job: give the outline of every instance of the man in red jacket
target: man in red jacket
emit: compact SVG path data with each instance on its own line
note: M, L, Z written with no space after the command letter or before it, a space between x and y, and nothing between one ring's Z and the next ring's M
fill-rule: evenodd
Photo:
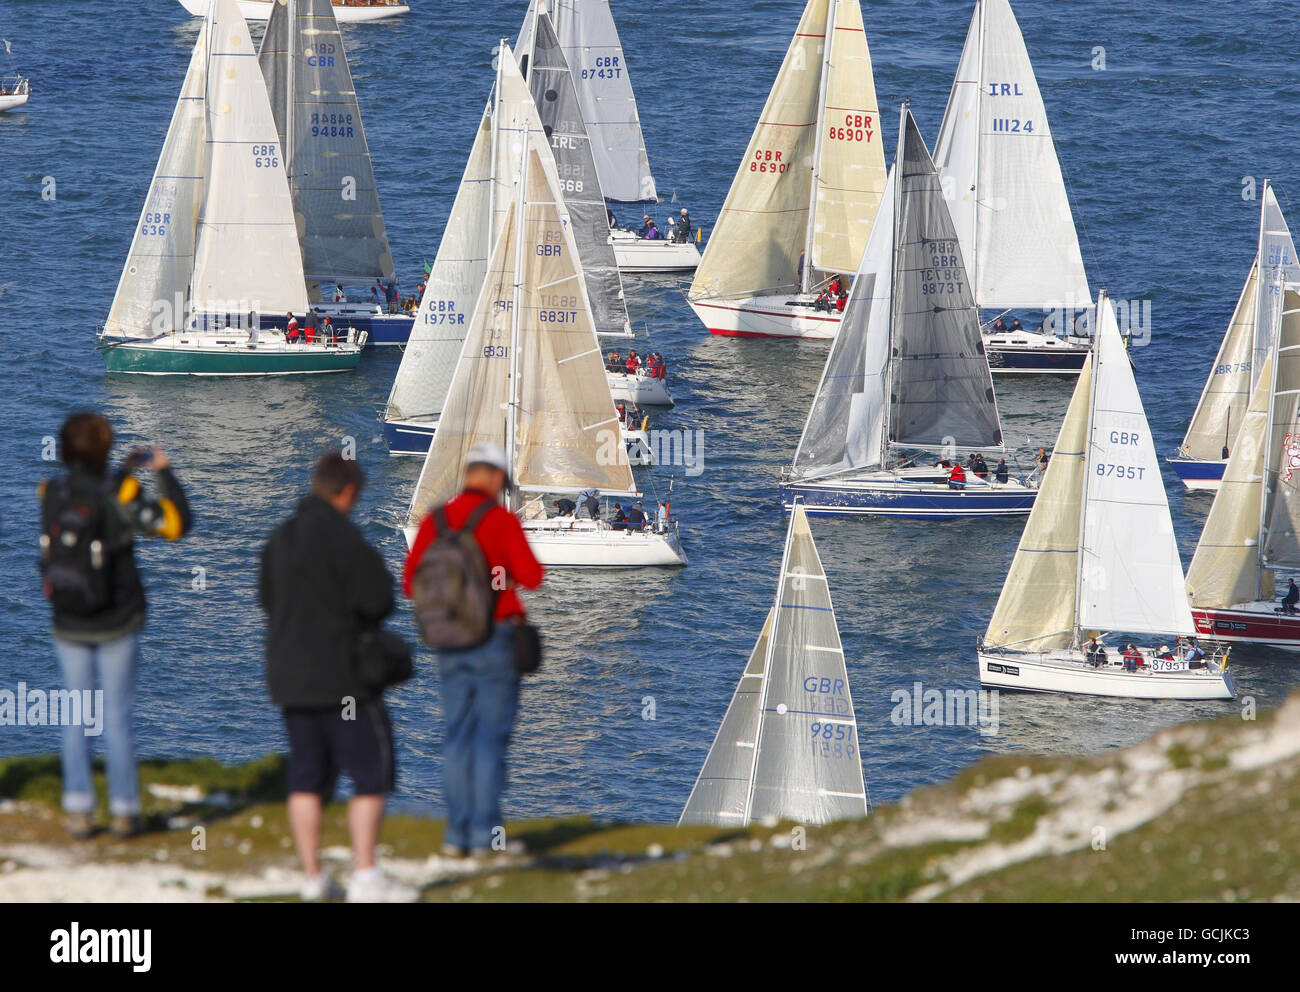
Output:
M504 847L496 842L504 838L500 801L505 782L505 758L518 702L519 674L514 665L513 629L526 618L525 610L515 590L516 585L531 589L540 586L544 570L533 554L516 515L498 504L484 516L473 533L488 564L497 595L493 631L484 645L463 650L438 652L444 717L444 788L448 810L443 848L445 855L480 854ZM467 455L464 490L445 505L447 525L459 529L485 500L496 503L510 485L508 456L498 445L483 443L475 445ZM414 574L437 533L433 512L423 519L405 565L403 589L411 597Z

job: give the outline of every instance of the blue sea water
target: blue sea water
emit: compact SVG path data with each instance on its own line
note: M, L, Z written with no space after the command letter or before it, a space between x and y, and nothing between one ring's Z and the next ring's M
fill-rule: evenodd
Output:
M58 682L35 571L36 481L51 472L43 442L73 408L101 407L127 442L159 442L171 452L198 514L195 534L179 545L142 547L152 602L140 677L139 726L143 753L247 759L284 746L283 731L264 691L255 576L260 543L301 494L314 454L351 436L371 480L356 519L396 572L405 550L399 528L420 464L388 457L376 420L400 358L395 351L366 353L356 375L262 381L175 381L106 376L92 337L107 311L198 27L175 2L0 0L0 31L35 92L24 111L0 116L0 439L0 688ZM506 803L508 816L577 814L670 821L683 804L770 603L786 524L777 504L776 473L790 459L822 367L825 344L713 339L690 313L678 277L628 278L630 309L669 360L678 407L654 426L704 431L704 473L658 468L643 477L650 492L671 493L691 562L682 572L553 573L529 606L548 637L545 667L525 684ZM1150 344L1135 352L1138 380L1161 451L1180 441L1253 255L1259 203L1243 197L1243 182L1273 177L1287 211L1296 181L1299 26L1273 3L1018 0L1015 6L1045 96L1093 287L1151 304ZM1013 553L1021 523L818 520L813 525L839 615L870 793L878 802L945 778L991 751L1085 753L1133 743L1163 725L1234 712L1235 705L1003 696L997 736L959 727L900 727L890 721L895 689L975 687L974 637L985 628ZM414 12L391 22L344 27L395 257L408 290L434 255L490 82L495 41L515 36L526 5L520 0L413 0ZM796 0L615 2L658 187L710 229L803 6ZM890 158L900 100L907 97L927 139L936 133L971 12L963 0L867 0L863 5ZM402 805L437 812L440 787L438 678L427 653L414 680L393 694ZM1068 382L998 382L1009 441L1051 444L1070 395ZM1284 652L1234 651L1239 692L1273 706L1300 680L1300 664ZM1183 555L1189 556L1211 501L1187 494L1166 474ZM56 732L0 726L0 754L55 750ZM393 624L413 636L405 607Z

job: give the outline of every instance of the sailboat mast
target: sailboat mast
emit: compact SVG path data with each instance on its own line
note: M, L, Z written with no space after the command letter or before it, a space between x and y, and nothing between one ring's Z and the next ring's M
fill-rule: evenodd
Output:
M893 386L895 370L894 349L894 332L898 302L898 296L895 290L900 262L899 246L903 207L903 163L907 116L909 112L910 101L905 100L901 105L897 147L893 166L894 196L891 230L891 261L889 273L890 311L888 325L888 352L890 356L887 365L881 435L880 466L885 468L890 448L891 426L893 410Z
M518 356L521 327L522 290L524 275L524 241L526 194L530 156L529 152L530 134L529 125L525 123L522 154L516 199L514 279L509 354L510 369L509 374L510 387L508 400L505 448L513 479L519 478L515 462L517 413L519 397L519 367Z
M294 144L294 130L296 106L295 87L296 39L298 31L296 19L297 0L287 0L287 21L286 44L287 48L286 95L287 105L285 115L285 147L282 151L286 175L292 192L296 185L292 164Z
M808 216L805 234L805 256L801 280L800 291L804 293L810 292L813 274L813 245L816 221L816 208L820 171L821 154L824 137L825 111L835 19L839 0L831 0L828 10L823 47L823 55L815 129L815 143L812 161L812 174L810 188Z
M1092 359L1087 429L1085 433L1083 487L1081 495L1077 549L1076 575L1074 599L1074 617L1072 627L1073 646L1078 647L1081 642L1080 602L1085 556L1084 540L1088 504L1087 499L1089 476L1087 468L1090 453L1092 449L1095 426L1095 409L1099 371L1098 365L1101 315L1103 304L1108 297L1103 286L1099 291L1093 326ZM1041 491L1042 480L1038 483Z
M980 160L982 141L982 115L985 51L985 13L984 0L976 0L976 15L979 19L976 85L977 83L974 165L972 176L972 218L971 259L967 260L971 282L971 290L975 303L977 320L980 306L978 269L979 265L978 230L980 207Z

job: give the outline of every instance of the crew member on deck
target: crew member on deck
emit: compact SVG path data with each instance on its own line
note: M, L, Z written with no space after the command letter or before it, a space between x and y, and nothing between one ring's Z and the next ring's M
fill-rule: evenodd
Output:
M1001 484L1007 483L1009 479L1009 469L1004 458L1000 458L995 470L994 476L997 482Z
M685 243L689 241L690 237L690 231L692 226L690 217L687 209L683 207L680 211L680 215L675 227L673 238L674 242L679 243Z
M952 466L949 475L949 487L955 490L964 489L966 484L966 474L959 460L953 459Z
M642 238L647 238L651 229L656 227L648 214L643 216L643 224L637 232L638 236Z
M1296 605L1300 600L1300 586L1298 586L1294 578L1290 578L1288 591L1282 602L1281 611L1286 614L1293 614L1297 613Z

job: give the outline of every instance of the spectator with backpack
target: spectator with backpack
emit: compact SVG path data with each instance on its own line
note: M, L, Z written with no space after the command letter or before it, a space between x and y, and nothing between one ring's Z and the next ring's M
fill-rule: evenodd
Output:
M412 902L419 892L386 878L374 860L387 797L396 782L391 724L383 700L383 687L406 676L385 677L372 671L371 657L386 650L399 655L406 650L400 639L381 631L381 622L394 608L393 579L382 558L348 518L364 486L364 475L356 461L336 450L325 453L314 467L311 493L300 501L295 514L277 528L262 551L258 598L267 615L266 678L273 703L281 708L288 738L288 819L306 876L300 897L305 901L331 900L339 891L318 860L323 803L333 796L339 771L347 773L355 787L347 815L356 865L346 893L348 902Z
M544 576L516 516L498 501L511 485L507 455L497 444L478 443L467 453L463 491L423 519L405 565L404 591L412 598L417 622L425 642L437 650L444 717L444 789L448 810L443 850L446 855L482 854L490 851L502 823L500 800L506 777L505 757L517 708L520 674L537 668L541 647L514 587L537 588Z
M187 501L162 448L133 450L117 473L107 471L113 433L108 421L94 413L75 413L66 420L60 431L60 454L68 472L39 486L42 521L40 563L44 594L52 606L55 650L65 686L73 692L93 692L97 675L102 687L111 833L126 838L139 831L140 799L133 722L139 632L144 623L147 603L134 558L134 539L137 534L175 540L190 530L191 518ZM95 804L90 739L81 725L63 727L63 802L69 833L78 840L92 836ZM158 497L147 499L134 473L137 468L154 471Z

